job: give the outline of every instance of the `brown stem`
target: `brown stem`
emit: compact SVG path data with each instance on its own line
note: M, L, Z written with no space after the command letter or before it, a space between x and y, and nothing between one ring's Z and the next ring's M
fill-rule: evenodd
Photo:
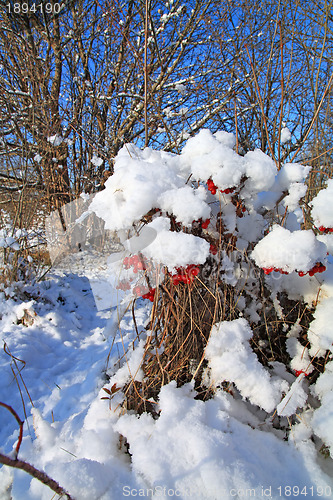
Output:
M9 457L0 453L0 463L15 468L23 470L41 482L46 485L55 492L60 495L64 495L68 500L74 500L56 481L52 479L44 472L37 469L32 465L24 461L16 459L16 460Z

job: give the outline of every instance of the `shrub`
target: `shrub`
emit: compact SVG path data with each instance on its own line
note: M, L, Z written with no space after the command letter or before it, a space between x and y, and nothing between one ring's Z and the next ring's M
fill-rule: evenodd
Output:
M303 230L302 198L306 195L306 178L311 168L298 164L284 164L279 170L272 159L258 149L241 156L234 151L235 139L231 133L202 130L197 136L190 138L180 155L127 145L116 157L114 175L107 180L104 190L96 195L88 210L104 220L106 229L119 232L127 249L111 267L119 276L119 289L131 289L133 298L152 302L151 318L145 332L138 332L145 344L141 367L144 376L134 377L124 389L128 407L140 412L151 411L157 415L156 404L161 386L175 379L179 386L193 379L199 397L205 399L220 385L270 413L275 410L279 416L292 416L298 407L304 407L308 392L302 381L308 376L314 392L324 402L325 396L320 381L332 348L333 330L324 330L323 321L331 307L326 278L327 257L332 237L328 231L333 226L331 188L331 184L313 200L314 221L313 230ZM294 382L282 375L279 362L295 377ZM317 426L317 434L325 441L325 431ZM325 205L325 214L319 209Z

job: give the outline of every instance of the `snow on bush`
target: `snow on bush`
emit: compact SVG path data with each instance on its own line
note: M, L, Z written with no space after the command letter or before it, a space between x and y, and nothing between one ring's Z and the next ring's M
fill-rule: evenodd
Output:
M213 327L205 352L205 357L209 361L210 375L210 380L213 385L218 385L218 383L227 380L234 383L244 398L248 398L252 403L259 406L269 412L273 411L281 398L282 392L286 390L289 384L282 380L272 380L269 374L259 362L248 343L253 333L248 323L245 319L241 318L233 321L225 321Z
M316 435L320 437L329 448L331 457L333 458L333 361L326 363L325 372L320 375L313 389L313 393L321 400L321 406L313 412L312 427Z
M288 273L295 271L306 273L312 269L317 262L325 262L327 250L325 244L317 240L314 234L311 230L305 231L301 230L292 232L276 224L269 233L257 244L252 253L251 256L259 267L266 269L278 269Z
M327 182L327 187L319 192L316 197L312 200L311 205L312 207L311 214L316 225L320 230L324 231L327 229L333 229L333 179L329 179Z
M300 206L307 190L305 181L311 167L288 163L278 169L276 163L260 150L250 151L241 157L235 150L235 137L230 133L201 130L197 136L189 138L180 155L127 145L116 156L114 166L114 175L106 181L104 190L94 197L88 210L105 220L105 227L120 234L126 251L130 249L124 236L135 242L149 228L153 237L143 245L138 245L137 255L130 257L125 253L117 263L121 290L131 289L135 297L139 295L158 305L161 295L160 286L171 283L175 301L186 285L190 290L198 276L208 290L216 291L216 285L232 287L235 303L232 320L225 317L212 326L204 356L209 364L205 371L206 381L215 387L225 381L234 383L243 398L269 412L276 410L279 416L290 416L305 407L309 388L302 381L314 372L313 359L332 350L333 335L330 331L328 315L331 309L330 294L318 306L307 334L309 343L306 347L301 339L304 329L298 322L290 327L284 322L285 342L285 356L289 356L288 368L297 378L289 380L273 375L270 368L260 363L250 344L253 337L252 325L260 326L268 300L283 324L284 312L277 297L283 293L292 300L314 303L320 286L327 278L327 253L331 251L328 232L333 225L332 195L333 181L328 181L327 186L312 202L312 217L324 235L316 235L313 231L302 229L303 216ZM290 140L289 129L283 129L281 137L282 143ZM260 297L264 286L268 299ZM159 275L153 279L153 272Z
M288 127L284 127L283 129L282 127L280 138L281 144L285 144L285 143L290 141L291 139L291 133Z
M115 158L114 174L106 181L104 190L96 194L87 211L104 219L106 229L117 232L124 250L110 255L109 264L113 285L117 276L121 303L113 308L110 321L105 327L100 316L97 328L85 287L68 290L70 275L55 297L51 289L43 307L35 299L16 305L14 297L6 301L0 293L0 318L2 329L11 340L17 359L26 362L29 382L37 380L34 397L45 410L33 410L36 440L24 439L23 446L28 458L55 477L78 499L121 497L124 483L135 488L162 486L194 492L194 498L220 498L225 488L227 497L233 487L254 488L256 496L263 496L263 469L267 486L275 488L272 499L282 485L326 485L326 477L316 463L314 433L333 452L332 388L333 384L331 315L333 287L330 259L331 199L332 182L312 201L312 216L323 235L302 229L301 199L305 194L309 167L287 163L278 170L274 161L258 149L241 156L235 150L235 137L228 133L203 131L189 139L180 156L126 145ZM39 482L18 479L11 490L12 498L49 498L49 494ZM1 234L1 248L12 250L18 235ZM296 448L283 441L297 412L301 422L291 427ZM48 363L52 366L46 397L39 396ZM101 366L107 351L106 387L101 388ZM9 368L5 380L6 394L12 393L12 373ZM281 346L281 361L274 361L274 342ZM23 321L27 311L34 317L34 326ZM154 323L162 323L164 313L166 318L161 337ZM1 481L6 487L12 482L0 471ZM62 142L59 136L48 138L54 146ZM36 355L38 369L28 375ZM158 393L152 382L162 378ZM305 313L304 301L308 303L312 317ZM109 336L119 357L107 344ZM124 453L124 444L128 446L131 462ZM191 355L180 357L193 344ZM167 371L175 358L175 372ZM280 141L289 140L286 129ZM181 373L179 384L171 377ZM11 450L16 434L10 437Z

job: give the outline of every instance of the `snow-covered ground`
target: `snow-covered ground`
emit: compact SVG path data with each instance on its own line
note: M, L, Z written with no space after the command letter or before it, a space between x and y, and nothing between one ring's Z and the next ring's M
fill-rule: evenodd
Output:
M173 382L163 387L160 396L161 417L156 421L146 413L140 417L127 413L120 407L121 395L115 394L110 404L103 389L107 382L106 373L123 381L128 375L127 367L120 373L115 363L136 336L130 312L121 320L121 332L114 336L118 322L117 307L110 311L97 311L89 280L81 274L59 271L37 287L27 288L27 300L1 300L1 337L12 357L2 351L1 358L0 400L10 404L24 420L23 399L27 418L24 428L24 437L19 456L49 474L77 500L118 499L123 497L216 499L231 498L287 498L291 496L333 498L332 460L321 458L310 438L304 418L295 426L287 442L285 433L274 429L266 413L225 392L218 391L213 399L205 402L196 399L192 384L177 388ZM4 466L0 473L0 499L51 500L54 492L27 474ZM18 437L17 424L9 412L1 408L1 427L0 436L2 452L11 454ZM143 300L137 309L136 318L139 331L147 320L150 306ZM132 351L140 355L130 361L131 348L128 357L133 375L141 362L140 348ZM125 452L121 436L127 439L131 456Z

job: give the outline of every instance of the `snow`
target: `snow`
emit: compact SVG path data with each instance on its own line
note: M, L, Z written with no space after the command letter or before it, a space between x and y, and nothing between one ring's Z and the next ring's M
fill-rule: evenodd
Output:
M157 264L164 265L168 268L171 273L177 267L185 267L190 264L203 264L209 255L209 243L206 241L191 234L172 232L169 231L170 225L169 219L161 217L147 224L147 228L156 230L157 235L153 242L142 250L142 254L149 259L153 259Z
M237 320L223 322L213 327L205 353L206 358L209 363L210 373L209 377L211 383L215 386L226 380L235 384L244 398L248 398L252 403L259 406L268 412L272 412L281 398L282 391L286 389L285 381L279 380L272 380L267 370L260 364L248 343L248 341L252 336L251 328L245 319L241 318Z
M331 457L333 458L333 409L333 362L331 361L325 365L325 372L320 375L312 392L321 399L321 406L314 411L311 424L317 436L319 436L330 448Z
M331 320L333 303L333 297L331 297L322 300L318 305L314 314L314 320L310 323L308 335L311 344L310 355L314 356L323 355L327 349L331 351L333 342L333 325Z
M311 214L313 218L315 223L318 227L323 226L327 228L333 228L333 179L329 179L327 182L327 188L320 190L316 197L312 200L310 204L312 207Z
M289 273L296 270L306 272L310 270L317 262L326 262L326 246L321 242L317 240L314 234L311 230L304 231L300 230L292 232L287 229L277 225L274 225L271 231L257 244L252 253L251 256L259 267L266 268L272 267L283 270Z
M236 153L234 134L202 130L197 136L189 138L180 156L127 144L115 157L115 173L106 181L105 189L91 198L86 194L62 210L70 229L69 246L44 281L7 287L0 294L0 337L5 348L0 356L0 401L10 404L24 421L23 441L18 456L51 476L77 500L111 500L129 496L206 499L257 497L275 499L301 495L332 499L332 460L318 453L323 446L333 458L333 391L332 331L333 283L331 234L316 235L300 228L299 204L306 191L304 183L310 167L286 163L278 172L274 161L257 149L242 156ZM202 387L198 394L193 380L179 388L174 380L167 380L156 397L149 399L157 414L137 413L126 405L125 392L145 382L142 363L155 333L150 328L152 309L159 306L135 294L133 288L148 278L154 287L163 286L164 271L175 272L180 267L205 264L208 258L219 265L219 282L225 290L234 289L229 308L234 317L214 321L202 359L203 386L210 390L211 399L202 400ZM5 467L0 468L0 498L6 500L49 500L53 495L49 488L22 471ZM281 345L287 363L276 361L258 355L266 342L253 334L263 319L262 311L266 298L271 300L282 334ZM331 227L332 180L327 185L311 203L314 223ZM0 452L13 456L18 436L16 421L1 407ZM302 300L314 309L307 334L303 316L293 319L284 316L280 292L302 305ZM55 217L48 218L50 252L69 237ZM2 229L0 246L13 253L17 251L17 240L26 234ZM149 263L142 276L126 265L124 259L139 253ZM229 233L236 235L236 249L221 247L212 257L209 242L229 237ZM88 239L109 236L109 250L92 249ZM307 272L320 262L328 268L318 276L299 276L296 271ZM207 193L206 184L210 178L219 189L236 188L232 193ZM275 211L275 221L287 212L286 227L272 224L266 209ZM258 268L278 268L289 273L265 275ZM191 235L193 221L197 227L210 217L212 224ZM224 226L222 234L214 230L218 211ZM87 227L99 216L102 220L88 234ZM56 135L48 139L55 146L61 144L62 138ZM91 161L99 167L102 160L95 155ZM288 141L285 127L280 142ZM120 290L118 284L124 282L129 289ZM317 356L322 356L317 365L311 363ZM315 384L310 378L318 372Z
M95 154L94 154L91 160L91 162L94 166L99 167L102 165L104 160L101 158L100 158Z
M90 206L90 211L95 213L105 221L106 229L115 230L131 228L134 221L142 217L153 208L159 208L162 201L166 203L164 193L169 190L184 187L186 180L175 166L174 155L163 152L152 151L149 147L143 151L132 145L121 150L115 159L114 174L105 183L105 189L96 195ZM183 202L183 208L185 212L185 218L188 217L188 206ZM202 203L202 208L205 214L208 208ZM180 216L181 218L181 207L179 203Z
M206 191L202 185L195 191L189 186L185 186L177 189L171 189L164 192L159 198L159 205L162 210L166 212L173 213L179 223L182 221L185 225L190 226L193 220L204 219L209 218L211 212L209 206L205 203Z
M307 399L307 395L302 386L304 375L300 375L291 386L288 392L277 406L276 410L278 415L283 416L290 416L296 413L298 408L303 408Z
M56 147L60 145L63 141L63 138L57 134L54 135L47 138L48 142L54 146Z
M246 191L250 191L251 193L269 190L273 185L277 171L275 164L271 158L258 149L254 151L250 151L244 156L245 168L245 174L247 175L248 179L246 183Z
M284 144L290 141L291 139L291 133L287 126L281 129L281 133L280 138L281 144Z

